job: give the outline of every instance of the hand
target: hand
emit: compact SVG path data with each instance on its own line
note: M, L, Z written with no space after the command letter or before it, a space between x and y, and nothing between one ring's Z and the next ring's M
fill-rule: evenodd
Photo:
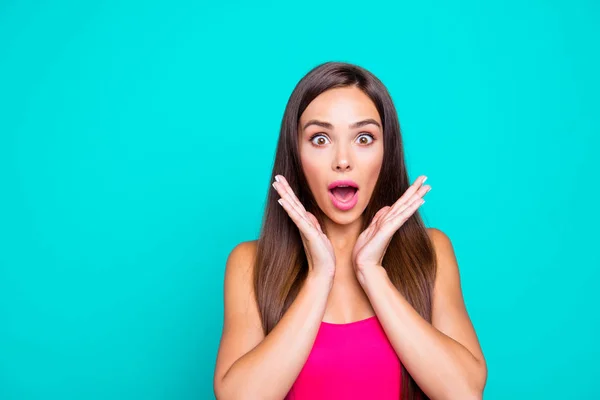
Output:
M297 198L287 181L282 175L276 175L273 185L281 197L278 201L299 229L309 266L309 274L314 273L315 275L324 276L332 279L335 273L335 255L333 247L329 239L323 232L318 221L314 215L306 210Z
M353 265L356 272L360 272L366 267L377 265L381 265L385 253L393 235L403 224L424 202L421 198L432 188L428 185L422 186L427 177L421 175L392 206L385 206L376 213L370 224L359 236L353 250L352 255Z

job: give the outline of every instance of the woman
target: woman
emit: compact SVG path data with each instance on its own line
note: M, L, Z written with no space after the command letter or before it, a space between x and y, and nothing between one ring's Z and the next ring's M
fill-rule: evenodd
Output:
M283 119L264 220L259 240L239 243L227 258L224 288L224 325L215 369L214 388L217 399L481 399L487 376L486 363L463 300L457 263L450 240L442 231L425 227L417 211L431 187L424 184L426 177L421 175L409 186L396 110L387 89L374 75L359 66L331 61L314 68L298 83L288 102Z

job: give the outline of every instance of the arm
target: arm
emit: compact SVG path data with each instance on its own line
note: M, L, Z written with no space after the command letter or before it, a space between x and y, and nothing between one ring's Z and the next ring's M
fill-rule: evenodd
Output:
M444 233L436 229L431 229L430 234L436 251L438 268L433 295L432 314L432 325L423 319L391 283L384 268L380 266L365 267L358 270L358 278L369 298L390 342L407 370L422 390L432 399L481 399L487 377L487 369L485 360L472 324L465 308L456 258L450 241Z
M224 292L224 326L215 368L214 389L217 399L281 399L286 396L306 361L310 352L323 317L332 279L315 273L310 274L295 300L272 331L265 337L262 328L258 308L254 297L252 279L252 262L255 252L255 245L251 242L244 242L233 248L226 265Z

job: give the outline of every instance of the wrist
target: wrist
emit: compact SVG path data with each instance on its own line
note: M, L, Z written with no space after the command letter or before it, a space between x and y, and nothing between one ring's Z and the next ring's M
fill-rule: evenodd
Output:
M387 277L387 272L382 265L369 265L367 266L361 266L356 268L356 272L357 278L359 282L363 287L367 285L370 281L379 277Z
M334 273L311 270L308 273L306 281L311 285L316 286L323 287L327 287L328 291L332 287L333 283Z

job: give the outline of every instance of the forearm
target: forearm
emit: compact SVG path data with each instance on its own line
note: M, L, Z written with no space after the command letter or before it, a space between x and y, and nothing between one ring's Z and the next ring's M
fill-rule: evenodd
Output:
M282 318L261 343L234 363L223 378L219 399L283 399L290 389L301 370L310 352L322 320L333 278L309 275L306 281L293 302Z
M389 279L385 270L381 265L363 269L358 274L358 278L370 301L390 341L402 363L421 389L432 399L470 399L481 398L485 379L481 363L462 345L437 329L423 318L398 291Z

